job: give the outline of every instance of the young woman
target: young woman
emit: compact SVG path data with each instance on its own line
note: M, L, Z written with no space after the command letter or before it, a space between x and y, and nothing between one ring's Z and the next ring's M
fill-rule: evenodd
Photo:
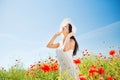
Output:
M73 56L75 56L78 49L78 44L74 36L75 32L75 30L71 23L72 22L68 19L66 19L62 22L64 22L64 26L63 24L61 28L63 29L61 31L56 33L52 38L47 45L48 48L57 48L56 53L60 67L60 71L64 80L79 80L78 77L78 73L76 65L73 63ZM54 41L57 37L61 35L62 34L64 38L63 37L63 41L56 43L54 43Z

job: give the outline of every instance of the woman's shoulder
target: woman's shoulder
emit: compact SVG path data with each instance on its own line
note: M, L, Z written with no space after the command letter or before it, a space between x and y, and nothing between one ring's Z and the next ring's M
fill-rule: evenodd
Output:
M70 44L74 44L73 45L75 44L75 40L74 39L70 39Z

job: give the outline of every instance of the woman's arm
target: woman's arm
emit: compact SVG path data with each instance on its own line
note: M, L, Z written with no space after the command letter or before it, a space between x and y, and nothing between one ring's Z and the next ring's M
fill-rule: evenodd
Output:
M48 43L47 46L49 48L58 48L60 44L61 43L54 43L54 41L57 37L58 36L62 33L61 32L57 32Z

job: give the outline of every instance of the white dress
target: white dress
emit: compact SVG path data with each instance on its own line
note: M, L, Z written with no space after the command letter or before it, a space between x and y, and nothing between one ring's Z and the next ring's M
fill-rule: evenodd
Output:
M60 68L60 71L62 75L62 78L65 80L79 80L78 75L78 69L76 65L76 64L73 63L73 59L72 54L73 54L73 50L68 50L70 51L63 52L63 45L60 41L60 46L61 47L57 48L56 53Z

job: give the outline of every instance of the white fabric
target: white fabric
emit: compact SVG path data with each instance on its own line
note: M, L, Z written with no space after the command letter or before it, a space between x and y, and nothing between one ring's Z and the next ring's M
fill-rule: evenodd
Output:
M73 50L70 50L66 52L63 52L63 46L62 42L60 42L60 46L61 47L57 48L56 53L58 60L60 68L60 71L63 76L63 79L66 80L79 80L78 75L78 69L76 65L76 64L73 63L73 59L72 54L73 54ZM73 79L69 79L70 77L75 78ZM64 75L67 71L67 73L64 77Z

